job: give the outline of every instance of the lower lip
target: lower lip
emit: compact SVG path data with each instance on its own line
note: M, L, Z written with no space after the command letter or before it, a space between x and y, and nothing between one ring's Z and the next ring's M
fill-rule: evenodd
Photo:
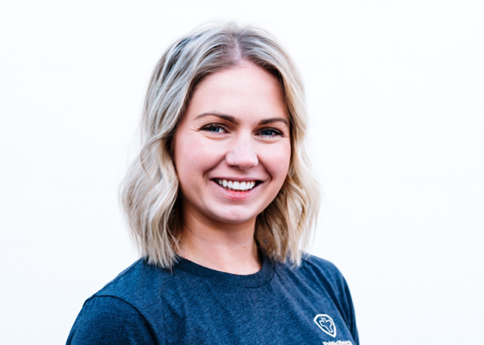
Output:
M243 191L228 190L216 182L212 180L212 181L218 188L218 190L222 191L226 197L227 197L234 200L243 200L251 196L256 189L260 185L258 184L253 188L251 190Z

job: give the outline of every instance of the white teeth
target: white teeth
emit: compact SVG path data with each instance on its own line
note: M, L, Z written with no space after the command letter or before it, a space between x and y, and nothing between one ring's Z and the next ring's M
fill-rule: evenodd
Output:
M217 183L225 188L233 190L242 191L246 191L250 190L254 188L256 183L255 181L245 181L241 182L237 181L230 181L225 180L217 179Z

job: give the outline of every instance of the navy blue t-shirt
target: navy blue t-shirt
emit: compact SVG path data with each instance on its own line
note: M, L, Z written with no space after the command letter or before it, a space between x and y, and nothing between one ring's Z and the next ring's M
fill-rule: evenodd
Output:
M276 263L264 256L261 271L251 275L236 275L217 271L203 267L185 259L180 259L171 271L158 268L141 259L136 262L98 292L86 301L72 328L67 341L67 345L126 344L285 344L352 345L359 345L354 310L349 290L345 280L337 268L329 262L312 256L303 258L301 266L293 267L289 264Z

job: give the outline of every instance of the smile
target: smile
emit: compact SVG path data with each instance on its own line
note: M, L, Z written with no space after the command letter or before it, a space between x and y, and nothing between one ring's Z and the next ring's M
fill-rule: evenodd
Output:
M228 190L241 191L248 191L252 189L256 186L256 181L241 181L243 182L220 179L215 179L215 180L219 185Z

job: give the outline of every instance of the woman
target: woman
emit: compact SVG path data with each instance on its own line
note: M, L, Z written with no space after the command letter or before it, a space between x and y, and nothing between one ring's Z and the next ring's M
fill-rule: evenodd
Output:
M344 278L332 263L302 253L316 219L319 203L316 183L309 171L303 144L306 127L306 115L301 81L289 57L267 33L250 27L242 28L232 24L217 24L202 27L172 45L157 64L147 92L142 121L142 151L127 174L122 191L122 201L134 239L143 257L85 302L69 336L67 344L359 344L351 298Z

